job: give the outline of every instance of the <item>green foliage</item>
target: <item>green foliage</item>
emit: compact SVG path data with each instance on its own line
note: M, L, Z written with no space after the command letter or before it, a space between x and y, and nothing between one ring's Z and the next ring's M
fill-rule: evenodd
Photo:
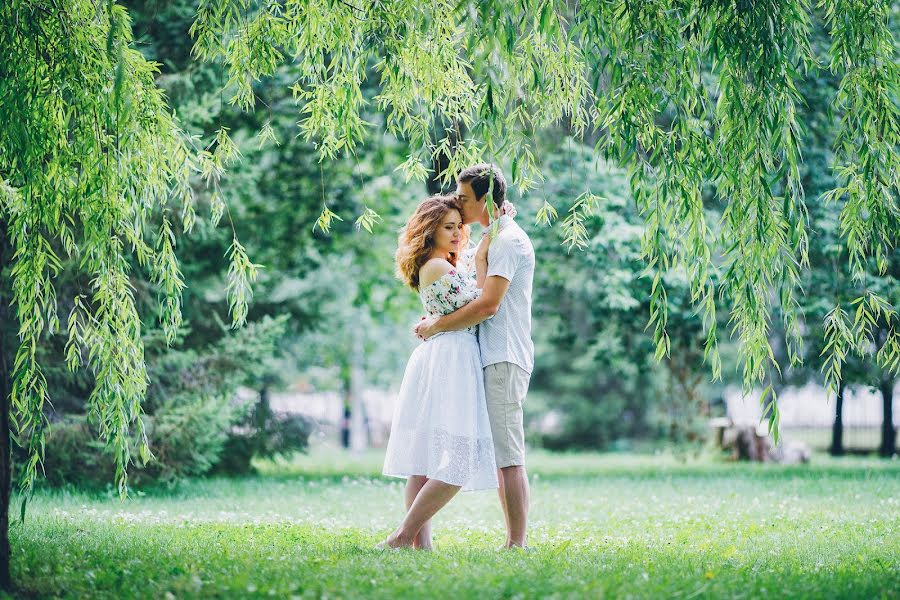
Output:
M232 437L243 437L243 427L248 421L256 403L237 395L238 385L254 385L271 367L263 360L276 354L276 346L285 333L287 315L276 319L263 318L227 335L206 347L189 346L185 348L162 349L148 360L152 385L146 400L147 411L151 416L151 447L155 456L142 464L137 472L144 483L152 481L172 482L184 477L204 474L220 463Z
M703 347L704 333L691 305L690 286L685 269L672 267L664 273L647 274L641 258L643 235L647 229L627 196L626 173L595 157L590 148L570 138L543 149L545 170L556 174L542 186L542 191L579 223L580 239L571 237L571 229L539 228L530 233L540 262L535 274L533 336L538 360L531 380L528 413L534 427L548 417L558 419L552 430L540 433L535 441L552 448L609 448L633 439L702 443L706 434L706 418L710 413L710 396L715 392L704 385ZM645 331L651 288L663 281L666 287L667 342L672 352L659 363L653 335ZM570 252L577 239L585 252ZM522 212L527 211L527 202L520 202ZM585 188L593 192L579 194Z
M237 396L238 385L255 384L269 368L260 358L275 355L275 346L284 335L287 316L276 319L264 318L223 336L217 343L202 347L181 347L182 342L191 337L184 331L174 348L165 346L164 339L146 338L148 377L151 383L143 404L147 452L130 439L130 452L140 454L129 474L132 485L145 486L152 483L170 484L187 477L204 475L223 461L235 461L229 453L241 440L250 439L252 443L245 464L256 454L267 456L288 450L303 450L309 434L309 423L269 417L272 439L258 443L256 437L256 402ZM47 480L51 485L70 484L88 487L105 486L114 472L114 454L105 444L96 442L96 424L76 406L68 408L66 416L51 424L43 461Z
M335 221L343 221L343 219L329 209L326 204L323 208L322 212L314 225L324 233L330 233L332 223ZM363 219L366 215L361 215L358 219Z
M141 456L129 471L130 487L140 487L157 483L172 484L185 477L203 475L220 462L230 428L249 412L249 405L234 405L228 396L189 398L187 402L167 404L157 409L154 414L144 416L147 443L154 453ZM97 441L96 427L84 416L70 415L63 420L51 424L42 462L48 485L55 487L65 485L76 486L80 489L98 489L108 486L115 471L114 456L104 443ZM137 447L131 446L130 452L140 451Z
M255 471L254 460L277 457L289 456L296 452L307 451L310 436L315 428L315 423L310 419L302 415L277 415L262 411L260 402L253 412L228 435L221 453L212 471L213 474L246 475Z
M317 141L323 158L357 147L367 130L360 88L372 65L380 77L376 101L388 132L408 140L412 152L401 166L409 176L424 178L434 156L450 156L442 176L448 181L461 167L485 159L512 164L513 183L526 190L541 178L532 143L534 130L563 122L576 134L596 135L598 148L628 169L633 194L646 224L642 250L649 267L656 271L649 308L658 358L671 353L664 274L671 266L686 266L692 301L701 314L705 332L704 355L715 379L721 376L716 295L729 302L731 332L740 339L745 390L778 367L770 340L772 312L778 310L790 364L799 363L801 348L798 295L802 269L808 268L808 214L800 177L803 124L798 120L799 84L823 58L843 81L836 108L843 114L835 158L842 182L826 195L844 203L842 226L853 272L863 273L863 257L872 251L878 271L884 273L886 252L896 244L898 176L898 53L889 22L897 15L891 2L823 1L814 9L807 0L773 0L739 3L671 0L562 2L497 0L477 3L411 2L357 4L320 1L202 3L192 29L197 57L224 61L230 71L232 101L247 107L253 105L252 83L270 74L283 59L295 62L297 78L292 87L300 107L302 134ZM809 39L817 9L823 11L833 42L826 58L815 53ZM865 316L851 326L854 336L834 338L838 358L866 340L862 326L875 309L863 308ZM900 337L895 310L880 313L892 323L882 362L896 367ZM562 222L570 247L584 245L580 208ZM723 209L721 222L711 225L703 212L703 192L709 186ZM873 308L890 302L881 296L859 305ZM430 133L434 122L448 124L435 140ZM546 223L553 218L548 204L539 216ZM712 259L719 250L724 257L721 266Z
M786 383L821 382L834 393L840 382L848 386L858 384L876 386L884 379L894 379L897 368L892 359L883 358L891 352L893 338L889 331L897 324L892 312L900 300L900 288L896 283L900 267L900 257L896 248L885 251L886 270L880 275L874 252L864 251L865 277L858 278L859 272L841 267L852 262L848 248L841 238L846 232L842 224L844 208L829 191L837 188L843 170L831 168L835 154L846 151L832 146L832 142L846 126L849 115L840 120L831 117L841 94L842 77L824 69L801 83L799 90L804 100L798 116L807 126L802 148L801 183L808 197L809 229L815 233L809 240L809 268L802 273L803 296L799 298L803 335L803 366L795 365L786 374ZM826 30L828 22L816 22L811 37L813 46L825 51L834 44ZM874 359L881 353L882 360Z
M148 381L134 276L143 268L159 298L157 316L166 341L173 342L186 317L198 335L221 334L202 309L223 301L233 326L288 306L300 331L316 322L318 307L308 296L288 300L306 273L321 272L322 254L336 248L355 252L348 275L364 280L341 297L343 317L358 318L350 307L377 305L365 322L375 321L380 308L402 309L369 273L383 268L387 235L369 246L357 239L343 247L329 235L354 229L389 230L404 211L397 186L358 198L332 193L331 182L363 170L357 192L399 163L407 178L425 179L435 157L449 157L441 176L448 182L459 169L482 159L511 165L512 182L521 191L533 189L550 171L533 145L538 131L561 123L624 168L644 225L639 248L652 276L647 306L657 359L676 348L670 270L685 270L690 303L702 317L703 359L716 379L722 375L718 312L725 307L742 355L745 388L778 367L771 333L781 331L789 363L801 357L799 288L809 263L810 225L800 170L805 124L801 118L803 82L824 62L840 83L834 106L841 123L833 143L837 180L823 196L840 207L840 231L857 293L833 309L826 333L828 382L835 382L847 357L876 345L879 364L896 372L900 364L897 281L888 271L898 232L898 71L893 2L774 0L736 3L665 0L524 1L355 3L326 0L201 0L191 29L194 55L210 64L191 67L185 35L169 35L194 9L182 2L165 7L174 18L158 24L148 51L172 45L164 74L134 50L128 13L118 4L68 0L49 7L30 0L15 0L0 7L0 47L6 60L0 99L0 195L0 221L15 248L11 276L19 333L11 397L18 442L30 451L22 485L31 487L40 462L49 400L47 366L40 362L42 338L63 328L68 338L64 356L70 368L87 367L94 380L89 413L114 452L119 489L124 493L133 435L141 455L149 452L140 406ZM604 204L596 190L576 189L560 220L569 247L590 247L592 210ZM361 146L371 133L408 144L402 155L367 156ZM225 277L206 260L179 261L174 252L213 250L231 262ZM89 281L58 301L58 283L69 260ZM269 201L298 190L320 189L321 197L286 211ZM239 109L266 105L269 114L226 117L220 85ZM340 178L320 165L318 182L307 170L309 155L337 160ZM187 133L170 112L156 78L180 111L202 134ZM286 143L298 110L302 137L316 146ZM237 223L249 225L263 213L253 241L236 235ZM546 197L537 218L549 225L559 214ZM822 15L831 44L811 43ZM195 204L209 205L209 224L196 219ZM225 217L231 228L224 242L214 227ZM721 206L721 221L706 216L709 204ZM284 252L286 238L303 251ZM319 240L325 250L307 249L309 240ZM139 15L154 8L134 1ZM332 279L326 289L341 289L342 280ZM290 180L295 163L305 176ZM59 305L72 308L61 320Z
M565 235L563 242L570 251L575 247L582 249L586 248L588 243L588 232L583 223L590 217L598 204L605 200L588 191L581 194L573 202L562 224ZM549 221L552 215L546 213L545 219ZM540 213L536 220L541 220Z
M96 430L84 416L68 416L64 419L53 423L47 436L46 446L42 462L46 481L51 486L61 486L65 484L76 484L81 489L101 488L109 484L115 469L114 458L104 443L97 440Z
M19 327L19 346L13 366L11 414L18 443L29 451L20 484L30 490L39 469L47 425L46 406L49 402L44 366L35 358L43 336L56 333L60 326L56 288L65 259L91 279L86 288L76 293L64 325L68 336L65 360L71 368L89 367L95 383L88 400L88 413L115 457L115 475L121 494L127 491L126 467L132 459L131 438L136 437L141 456L150 452L140 404L148 388L141 322L136 306L131 257L147 272L160 297L159 323L171 343L181 322L181 296L184 284L177 259L171 224L178 215L187 230L194 221L192 175L202 172L211 175L232 156L224 131L212 156L198 150L170 113L163 92L156 86L157 66L133 48L128 11L117 4L70 0L51 6L27 0L15 0L0 7L0 48L6 64L0 94L0 119L5 125L0 136L0 226L4 227L15 252L10 276ZM247 297L237 289L231 306L239 321L245 312ZM247 263L237 263L236 271L247 271Z
M822 196L827 202L844 201L840 213L840 230L845 240L852 279L858 284L874 273L885 276L900 233L900 152L900 105L900 66L897 61L897 44L895 39L897 8L890 2L835 1L824 2L825 16L832 38L829 70L841 76L834 107L842 119L834 142L839 185ZM835 389L841 373L841 365L852 350L863 357L872 345L878 346L877 362L896 374L900 368L900 317L897 312L900 292L896 279L890 276L886 289L878 290L869 286L850 303L856 309L853 321L848 321L844 307L839 304L827 315L825 325L826 381L830 389ZM875 339L874 332L876 322L884 323L887 336L882 340Z
M185 477L204 475L219 463L232 427L241 421L243 416L249 413L250 405L236 402L232 395L216 395L207 394L187 398L180 402L168 402L159 408L150 419L149 434L153 457L139 465L139 469L133 470L138 485L156 482L171 483Z

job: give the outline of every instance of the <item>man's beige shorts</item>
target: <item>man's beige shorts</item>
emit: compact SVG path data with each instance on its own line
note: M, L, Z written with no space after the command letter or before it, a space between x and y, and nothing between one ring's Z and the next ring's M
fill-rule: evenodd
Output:
M520 367L510 362L502 362L489 365L484 368L485 389L487 401L487 406L494 444L496 463L499 468L524 464L525 453L523 415L523 405L529 385L530 375Z

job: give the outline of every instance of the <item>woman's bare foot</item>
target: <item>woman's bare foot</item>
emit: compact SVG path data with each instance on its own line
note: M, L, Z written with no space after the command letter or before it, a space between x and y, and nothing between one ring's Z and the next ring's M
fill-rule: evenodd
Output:
M399 529L390 535L383 541L376 545L376 549L383 550L395 550L403 548L413 548L414 542L414 538L407 538L401 535Z

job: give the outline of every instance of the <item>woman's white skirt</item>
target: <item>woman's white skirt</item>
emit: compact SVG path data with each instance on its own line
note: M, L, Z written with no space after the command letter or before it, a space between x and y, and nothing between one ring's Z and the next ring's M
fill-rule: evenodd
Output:
M420 344L413 352L405 370L393 419L383 470L384 475L407 478L412 475L421 475L462 487L463 491L497 488L498 483L492 437L486 403L479 346L475 335L464 331L441 333Z

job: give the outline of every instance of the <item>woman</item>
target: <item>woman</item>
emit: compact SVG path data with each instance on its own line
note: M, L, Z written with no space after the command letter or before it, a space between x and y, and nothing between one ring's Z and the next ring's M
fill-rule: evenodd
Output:
M498 488L495 459L483 384L480 354L474 328L435 335L414 350L405 371L392 424L383 471L385 475L407 478L405 497L407 513L402 523L379 547L384 548L412 547L431 550L430 518L460 490ZM460 253L468 241L468 226L464 225L454 197L434 195L421 203L401 232L396 257L398 276L418 293L427 313L435 315L450 313L478 297L486 277L489 239L483 240L475 254L475 274L460 271L456 267Z

